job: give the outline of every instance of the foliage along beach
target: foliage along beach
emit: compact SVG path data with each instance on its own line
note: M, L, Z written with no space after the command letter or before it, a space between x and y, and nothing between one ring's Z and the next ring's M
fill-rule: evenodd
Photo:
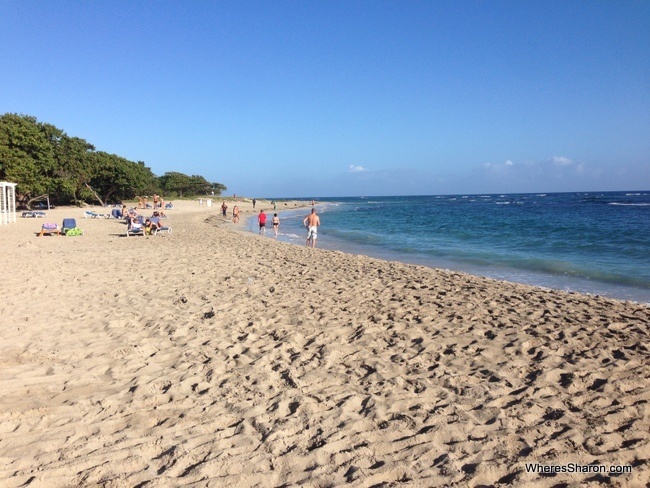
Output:
M219 195L228 188L220 183L210 183L203 176L197 175L188 176L180 172L168 172L158 178L142 161L134 162L120 156L96 150L95 146L82 138L70 136L52 124L39 122L35 117L8 113L0 116L0 180L17 183L17 204L29 209L33 202L46 199L56 204L73 203L77 205L96 203L102 206L133 199L140 195L152 195L156 193L166 196L180 197L195 195Z

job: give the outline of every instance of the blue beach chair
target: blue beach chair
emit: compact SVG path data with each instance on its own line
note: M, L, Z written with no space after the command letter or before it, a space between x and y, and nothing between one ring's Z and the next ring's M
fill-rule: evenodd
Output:
M159 225L160 221L160 217L152 217L150 218L152 233L153 235L157 235L159 233L166 232L167 234L171 234L172 230L171 226L165 226Z
M129 218L127 225L126 237L140 235L145 236L145 227L141 219L137 219L134 221Z
M63 221L61 230L64 235L69 236L83 236L83 230L77 227L76 219L72 218L64 218Z

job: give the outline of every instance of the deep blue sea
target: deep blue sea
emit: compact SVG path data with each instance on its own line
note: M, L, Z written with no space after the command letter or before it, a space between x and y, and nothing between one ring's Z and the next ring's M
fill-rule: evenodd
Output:
M316 208L321 218L318 247L416 264L461 271L483 276L563 290L570 290L641 302L650 303L650 191L618 192L420 196L392 197L318 198ZM279 239L304 246L306 233L301 221L310 209L285 210L280 202L277 209L281 222ZM257 231L256 220L248 224L253 232ZM270 219L274 209L265 209Z

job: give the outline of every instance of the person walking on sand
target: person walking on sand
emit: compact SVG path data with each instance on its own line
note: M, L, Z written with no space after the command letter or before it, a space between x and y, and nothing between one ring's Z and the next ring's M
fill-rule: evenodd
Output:
M252 203L253 209L255 209L256 201L255 197L254 199L253 197Z
M238 223L239 219L239 209L237 205L235 205L233 209L233 223Z
M312 208L311 212L303 221L303 225L307 228L308 232L307 237L306 246L310 246L311 241L311 247L316 248L317 231L320 224L320 218L316 213L316 209Z
M227 211L228 207L225 201L224 200L221 207L222 209L222 216L225 218L227 215Z
M260 234L265 235L266 220L267 218L266 214L265 214L263 208L258 215L259 232Z
M274 215L272 221L273 228L274 232L274 237L276 237L277 239L280 221L277 213L274 213Z

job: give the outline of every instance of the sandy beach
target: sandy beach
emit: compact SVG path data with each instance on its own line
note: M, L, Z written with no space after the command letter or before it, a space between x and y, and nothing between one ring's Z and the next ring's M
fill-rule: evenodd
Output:
M1 261L0 430L0 487L174 487L286 487L290 486L427 487L567 487L600 486L645 487L650 479L650 306L491 280L460 273L287 244L243 230L245 218L256 213L249 202L239 203L243 213L239 227L221 217L218 198L210 209L195 202L178 202L167 218L172 234L126 238L122 221L83 218L83 210L67 208L48 211L46 219L26 219L0 228ZM75 217L83 237L35 236L44 220L60 223L64 217Z

